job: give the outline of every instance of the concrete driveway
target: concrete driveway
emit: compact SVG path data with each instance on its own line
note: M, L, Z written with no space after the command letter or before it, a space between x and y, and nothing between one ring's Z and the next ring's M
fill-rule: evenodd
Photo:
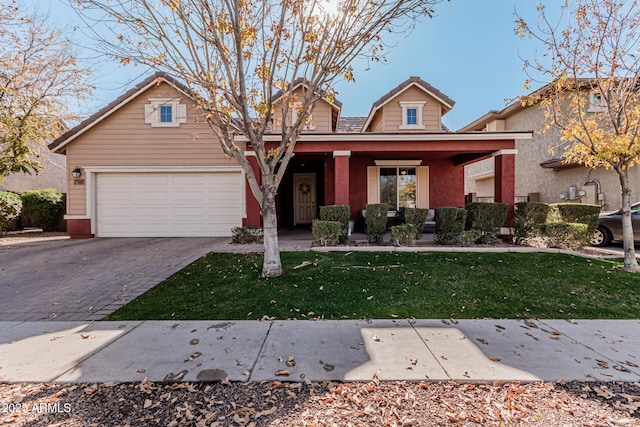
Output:
M169 276L203 255L229 243L228 238L97 238L84 240L63 240L0 246L0 321L69 320L85 321L101 319L154 286Z

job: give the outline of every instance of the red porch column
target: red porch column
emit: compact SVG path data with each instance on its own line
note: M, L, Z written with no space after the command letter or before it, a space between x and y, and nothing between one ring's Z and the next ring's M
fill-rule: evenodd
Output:
M352 151L344 150L333 151L334 161L334 190L335 194L334 201L334 205L350 205L349 182L349 158Z
M513 217L515 196L515 156L518 150L512 149L505 149L493 153L494 161L494 169L495 173L494 180L494 188L495 202L505 203L510 204L504 226L511 227Z
M260 206L256 198L255 198L247 180L245 183L246 203L246 217L243 221L243 225L248 226L256 226L258 227L262 225L261 221ZM261 172L254 152L248 150L245 154L252 168L259 186L261 183Z

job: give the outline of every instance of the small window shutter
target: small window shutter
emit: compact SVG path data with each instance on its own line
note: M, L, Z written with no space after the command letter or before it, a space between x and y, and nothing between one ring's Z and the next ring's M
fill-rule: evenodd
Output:
M367 204L372 204L379 203L380 198L379 181L379 167L373 166L369 166L367 169Z
M417 199L416 203L418 208L429 208L429 177L428 166L418 166L417 169Z
M187 121L187 116L186 105L184 104L178 104L177 107L176 118L176 122L180 124L182 123L186 123Z
M152 124L157 123L158 121L157 114L157 110L153 108L153 104L146 104L145 107L145 123Z

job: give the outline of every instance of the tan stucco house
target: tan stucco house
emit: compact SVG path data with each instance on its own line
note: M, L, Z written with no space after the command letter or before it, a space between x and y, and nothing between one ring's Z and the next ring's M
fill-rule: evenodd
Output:
M568 202L598 204L605 210L614 210L621 207L621 190L618 176L615 171L599 168L595 170L576 164L565 164L560 157L566 144L561 142L558 129L554 128L544 131L545 116L543 107L538 104L523 105L520 101L516 101L500 111L491 111L460 129L459 132L534 131L533 140L516 140L515 173L515 194L518 201L538 201L546 203ZM465 165L465 194L479 200L491 200L494 195L493 191L495 174L492 162L486 160ZM640 167L633 167L629 172L634 201L640 200ZM587 108L597 112L597 101L593 100ZM592 94L584 94L591 99ZM545 87L538 90L545 91Z
M189 88L165 73L155 73L49 145L53 152L67 155L67 230L72 237L147 236L230 236L232 226L261 224L258 204L247 186L243 170L233 159L225 157L215 136L197 115ZM503 178L495 181L496 200L513 204L514 148L517 140L531 138L531 132L451 132L443 128L440 118L455 106L451 99L419 77L411 77L385 94L373 104L367 117L341 117L341 102L322 99L315 104L312 114L295 147L295 154L282 181L277 198L279 226L287 227L311 223L322 205L342 204L350 206L353 221L359 222L361 212L368 203L388 202L395 212L407 207L464 206L464 165L479 159L492 159L496 174ZM245 153L258 171L251 145L246 145ZM279 134L265 135L266 141L279 141Z

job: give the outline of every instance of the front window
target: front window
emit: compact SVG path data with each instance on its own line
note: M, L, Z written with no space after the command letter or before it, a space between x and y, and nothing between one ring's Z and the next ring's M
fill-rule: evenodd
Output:
M171 123L173 120L172 110L172 106L168 105L170 106L161 106L160 109L160 122L163 123Z
M414 208L416 205L416 167L384 167L380 169L380 203L385 203L389 204L389 209L394 211L401 210L405 208Z
M398 128L402 130L424 130L425 128L423 121L423 107L427 101L400 101L400 106L402 109L402 122Z

